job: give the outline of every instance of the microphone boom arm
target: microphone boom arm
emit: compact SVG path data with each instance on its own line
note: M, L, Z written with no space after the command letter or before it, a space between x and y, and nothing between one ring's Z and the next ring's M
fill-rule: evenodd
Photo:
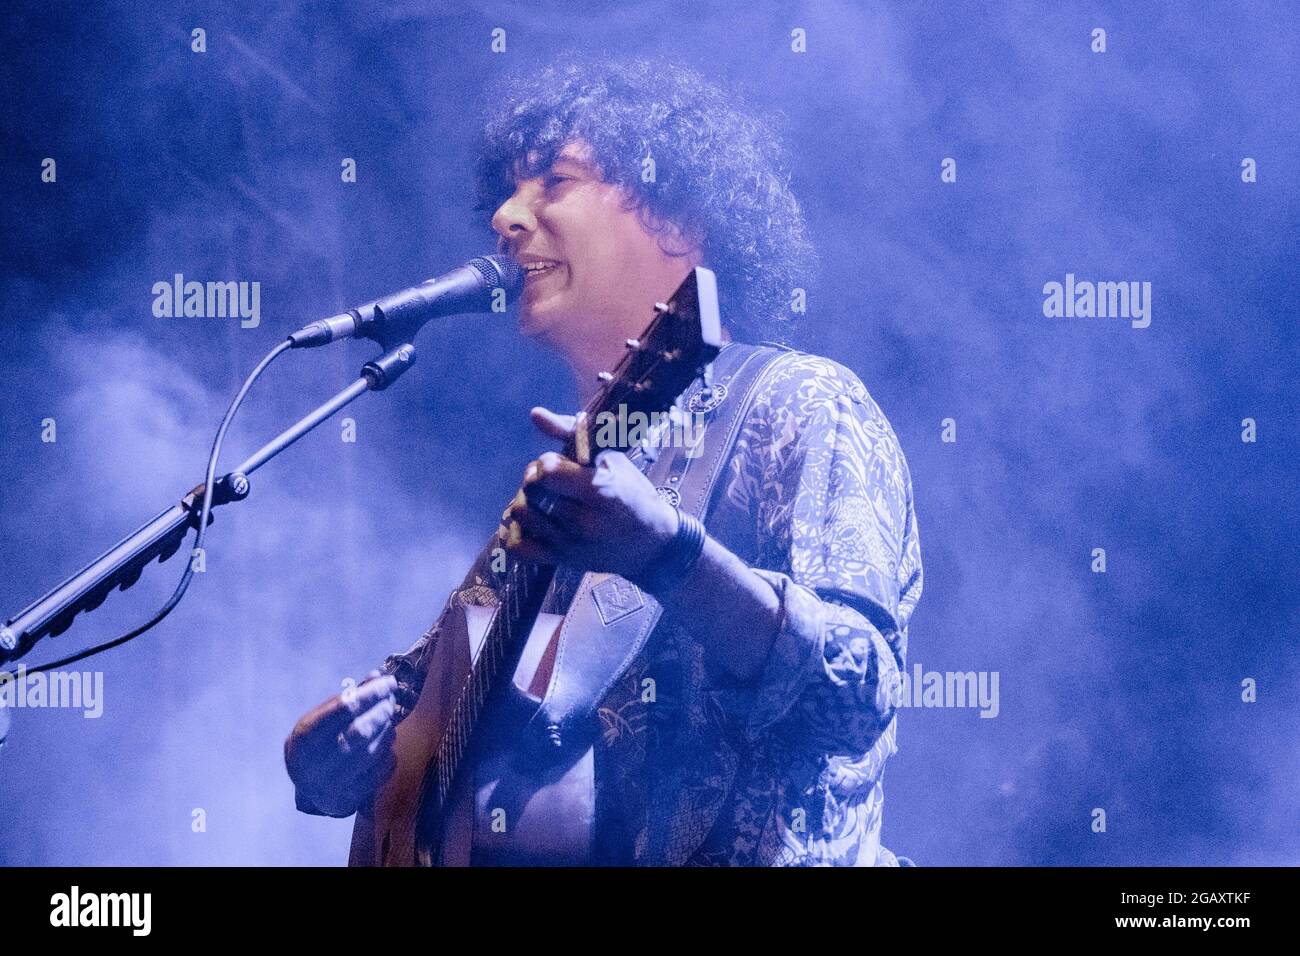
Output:
M205 487L202 483L184 496L180 502L165 510L4 623L0 631L0 666L25 655L42 637L58 635L69 629L77 613L96 609L114 588L125 591L138 580L145 567L156 558L160 564L178 551L188 530L197 527ZM243 500L250 491L247 476L367 391L379 391L387 388L415 363L415 347L407 341L364 365L358 379L267 443L233 470L214 482L213 506Z

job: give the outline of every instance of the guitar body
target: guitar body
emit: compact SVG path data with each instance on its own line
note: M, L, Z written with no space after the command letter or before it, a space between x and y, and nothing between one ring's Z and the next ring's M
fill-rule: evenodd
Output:
M449 713L483 645L493 609L471 606L450 612L429 660L418 703L396 728L396 770L356 818L349 862L353 866L581 865L591 858L594 816L593 754L589 748L568 762L540 762L518 749L524 725L535 714L550 678L561 616L539 614L512 679L485 715L468 762L443 812L429 820L422 794L437 743L446 728ZM437 860L432 860L421 830L437 827Z
M594 753L590 747L575 752L572 760L547 762L519 748L527 721L534 715L540 700L520 693L513 685L507 692L507 699L484 729L476 745L479 750L472 762L474 788L471 866L582 866L591 864L594 847ZM461 822L469 816L469 807L459 810Z

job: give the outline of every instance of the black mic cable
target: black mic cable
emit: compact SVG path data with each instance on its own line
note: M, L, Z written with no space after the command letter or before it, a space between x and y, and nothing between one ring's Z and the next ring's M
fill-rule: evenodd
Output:
M190 560L186 562L181 579L172 595L159 611L144 624L113 640L94 646L71 656L33 667L23 667L25 673L37 673L65 666L121 645L141 635L162 621L178 604L186 592L194 574L193 563L194 552L201 550L209 521L214 491L216 466L225 435L236 413L253 384L273 361L292 347L291 340L285 339L269 352L248 376L226 412L216 434L209 457L205 476L204 491L198 525Z

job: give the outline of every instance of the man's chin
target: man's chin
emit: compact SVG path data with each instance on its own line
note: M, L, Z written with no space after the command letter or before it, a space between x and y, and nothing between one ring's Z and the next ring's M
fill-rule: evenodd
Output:
M561 321L561 317L555 315L544 310L535 313L524 308L519 314L518 327L521 334L542 344L548 344L552 338L552 334Z

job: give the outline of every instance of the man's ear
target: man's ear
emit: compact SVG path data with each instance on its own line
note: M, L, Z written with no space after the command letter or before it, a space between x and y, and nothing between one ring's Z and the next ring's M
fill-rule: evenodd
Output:
M639 220L646 231L656 237L659 248L666 255L676 258L687 256L694 256L693 265L698 265L702 259L704 240L703 230L695 226L688 232L676 223L659 217L646 205L641 205L638 211Z
M686 257L690 258L692 266L701 265L703 258L703 241L702 234L698 229L691 235L684 234L680 228L674 225L670 225L658 235L658 243L660 248L665 254L675 258Z

